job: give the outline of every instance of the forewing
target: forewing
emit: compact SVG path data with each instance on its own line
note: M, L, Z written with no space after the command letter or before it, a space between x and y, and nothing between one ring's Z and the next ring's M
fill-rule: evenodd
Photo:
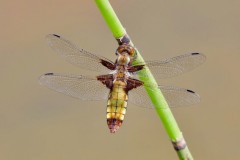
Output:
M159 86L159 87L163 94L170 108L171 107L180 107L189 106L200 102L200 96L196 93L190 90L182 88L170 86ZM130 91L129 92L129 102L141 107L149 108L153 108L153 104L152 104L150 99L144 87L143 88L142 86L135 89L133 89ZM151 87L147 88L150 89L151 89Z
M46 36L47 41L50 47L54 50L62 57L67 61L81 68L90 70L95 71L108 73L109 71L110 70L101 64L103 63L101 62L106 61L110 63L113 64L113 62L112 62L106 58L99 56L96 55L84 50L79 48L75 45L69 41L60 36L54 34L50 34Z
M150 70L153 74L153 76L157 79L169 78L175 76L176 76L191 70L197 67L203 63L206 59L205 55L200 53L192 53L188 54L182 55L168 59L161 61L147 61L144 63L137 63L133 65L141 65L145 64ZM146 77L148 76L143 73L144 72L138 71L139 75L139 77Z
M106 100L108 97L109 89L108 89L99 81L95 79L97 78L92 77L88 77L80 75L79 76L73 75L68 75L53 73L48 73L41 76L40 75L39 81L41 84L51 89L56 91L67 95L73 97L78 98L82 100Z

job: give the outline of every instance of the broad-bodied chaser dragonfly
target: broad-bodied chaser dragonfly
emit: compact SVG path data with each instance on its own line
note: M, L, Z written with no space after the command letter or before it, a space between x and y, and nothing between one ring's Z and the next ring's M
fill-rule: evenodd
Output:
M62 57L67 61L75 65L88 70L104 73L97 76L73 75L69 74L47 73L38 78L41 84L51 89L79 99L92 101L97 100L107 100L107 123L111 133L115 133L122 124L127 108L127 103L129 102L142 107L151 107L153 106L144 88L145 87L151 88L151 84L147 84L136 78L136 73L145 69L146 65L151 71L156 79L166 78L178 75L182 73L190 70L198 66L204 62L206 58L202 53L192 53L179 56L161 61L147 61L143 63L135 63L134 60L137 56L135 48L127 44L120 44L116 51L117 58L115 62L113 62L104 57L95 55L80 48L73 44L59 35L51 34L47 36L47 40L50 46ZM169 86L160 86L159 87L168 103L170 107L177 106L185 106L200 102L200 96L191 90ZM148 78L145 76L140 74L141 77Z

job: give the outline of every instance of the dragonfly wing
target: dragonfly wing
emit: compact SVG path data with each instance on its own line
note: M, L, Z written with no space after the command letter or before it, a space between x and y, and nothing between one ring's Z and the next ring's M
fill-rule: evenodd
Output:
M103 72L109 72L109 69L114 67L114 63L104 57L98 56L89 52L79 48L75 45L73 44L69 41L60 36L54 34L50 34L46 36L47 41L50 47L54 50L62 57L67 61L70 63L71 63L82 68L94 71ZM105 67L108 66L109 68Z
M198 94L191 90L177 87L171 86L159 86L159 87L163 94L166 100L170 107L187 106L189 106L200 102L200 96Z
M144 87L143 86L139 86L141 87L133 88L133 89L129 91L129 97L128 101L131 103L135 104L137 106L147 108L153 108L153 105Z
M170 86L159 86L159 87L163 94L170 108L171 107L180 107L189 106L200 102L200 96L196 93L190 90L182 88ZM129 102L141 107L149 108L153 108L153 104L152 104L150 99L144 87L142 86L135 89L133 89L130 91L129 92ZM147 86L146 86L147 88L149 87ZM151 89L151 87L148 88Z
M168 59L161 61L146 61L145 63L133 64L136 65L141 65L145 64L150 70L153 74L156 79L170 78L171 77L176 76L191 70L197 67L202 64L206 60L206 56L204 54L198 53L192 53L188 54L182 55ZM138 76L141 77L147 77L147 75L146 75L140 71L137 72L139 72Z
M72 97L78 98L82 100L107 100L109 92L109 90L99 81L96 78L92 77L88 77L80 75L79 76L66 74L67 75L62 74L52 73L48 73L41 76L40 76L39 80L40 84L41 84L49 88L61 93L68 95Z

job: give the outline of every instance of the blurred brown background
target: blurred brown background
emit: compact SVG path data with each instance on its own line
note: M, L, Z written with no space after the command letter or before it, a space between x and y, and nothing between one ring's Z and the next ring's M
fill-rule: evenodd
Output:
M128 160L132 159L145 160L164 159L173 160L177 158L167 135L154 110L143 109L129 104L127 115L123 125L116 134L110 134L106 123L105 114L106 102L83 102L50 90L39 85L38 78L41 74L48 72L54 72L80 74L91 74L66 62L54 53L47 45L45 41L45 35L56 32L89 51L102 55L114 61L117 44L105 23L94 1L78 0L65 1L61 0L48 0L36 1L28 0L16 1L0 0L0 92L0 160L100 160L120 159ZM133 41L145 59L161 59L191 52L203 52L207 57L207 62L196 70L172 79L166 79L162 83L193 89L201 95L202 101L197 107L175 108L173 112L195 159L208 160L212 159L225 160L235 160L240 159L239 145L240 125L239 87L240 79L239 73L240 65L239 61L240 57L240 1L234 0L209 0L195 1L191 0L181 1L177 0L169 1L121 0L117 1L111 0L112 4L121 21L126 28Z

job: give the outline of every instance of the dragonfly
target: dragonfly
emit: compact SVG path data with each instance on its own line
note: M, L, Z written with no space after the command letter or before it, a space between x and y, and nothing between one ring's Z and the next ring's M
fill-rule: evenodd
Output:
M82 75L65 74L57 73L47 73L40 76L39 80L40 84L56 91L81 100L94 101L103 100L107 101L106 115L108 128L110 129L110 133L114 133L119 129L123 122L127 109L128 102L140 107L153 108L153 106L145 90L146 87L150 90L153 88L152 84L146 84L139 79L143 78L147 79L149 76L142 74L137 74L146 69L149 68L157 80L173 77L196 68L204 62L206 58L204 54L198 53L191 53L182 55L168 59L141 62L137 63L135 60L137 57L136 49L132 46L124 43L119 45L115 53L117 57L114 62L104 57L89 52L79 47L63 37L55 34L50 34L46 36L46 38L49 45L59 55L68 62L81 68L91 71L97 72L99 74L90 76ZM187 106L200 102L200 96L192 90L171 86L155 85L155 89L157 86L161 91L170 107Z

